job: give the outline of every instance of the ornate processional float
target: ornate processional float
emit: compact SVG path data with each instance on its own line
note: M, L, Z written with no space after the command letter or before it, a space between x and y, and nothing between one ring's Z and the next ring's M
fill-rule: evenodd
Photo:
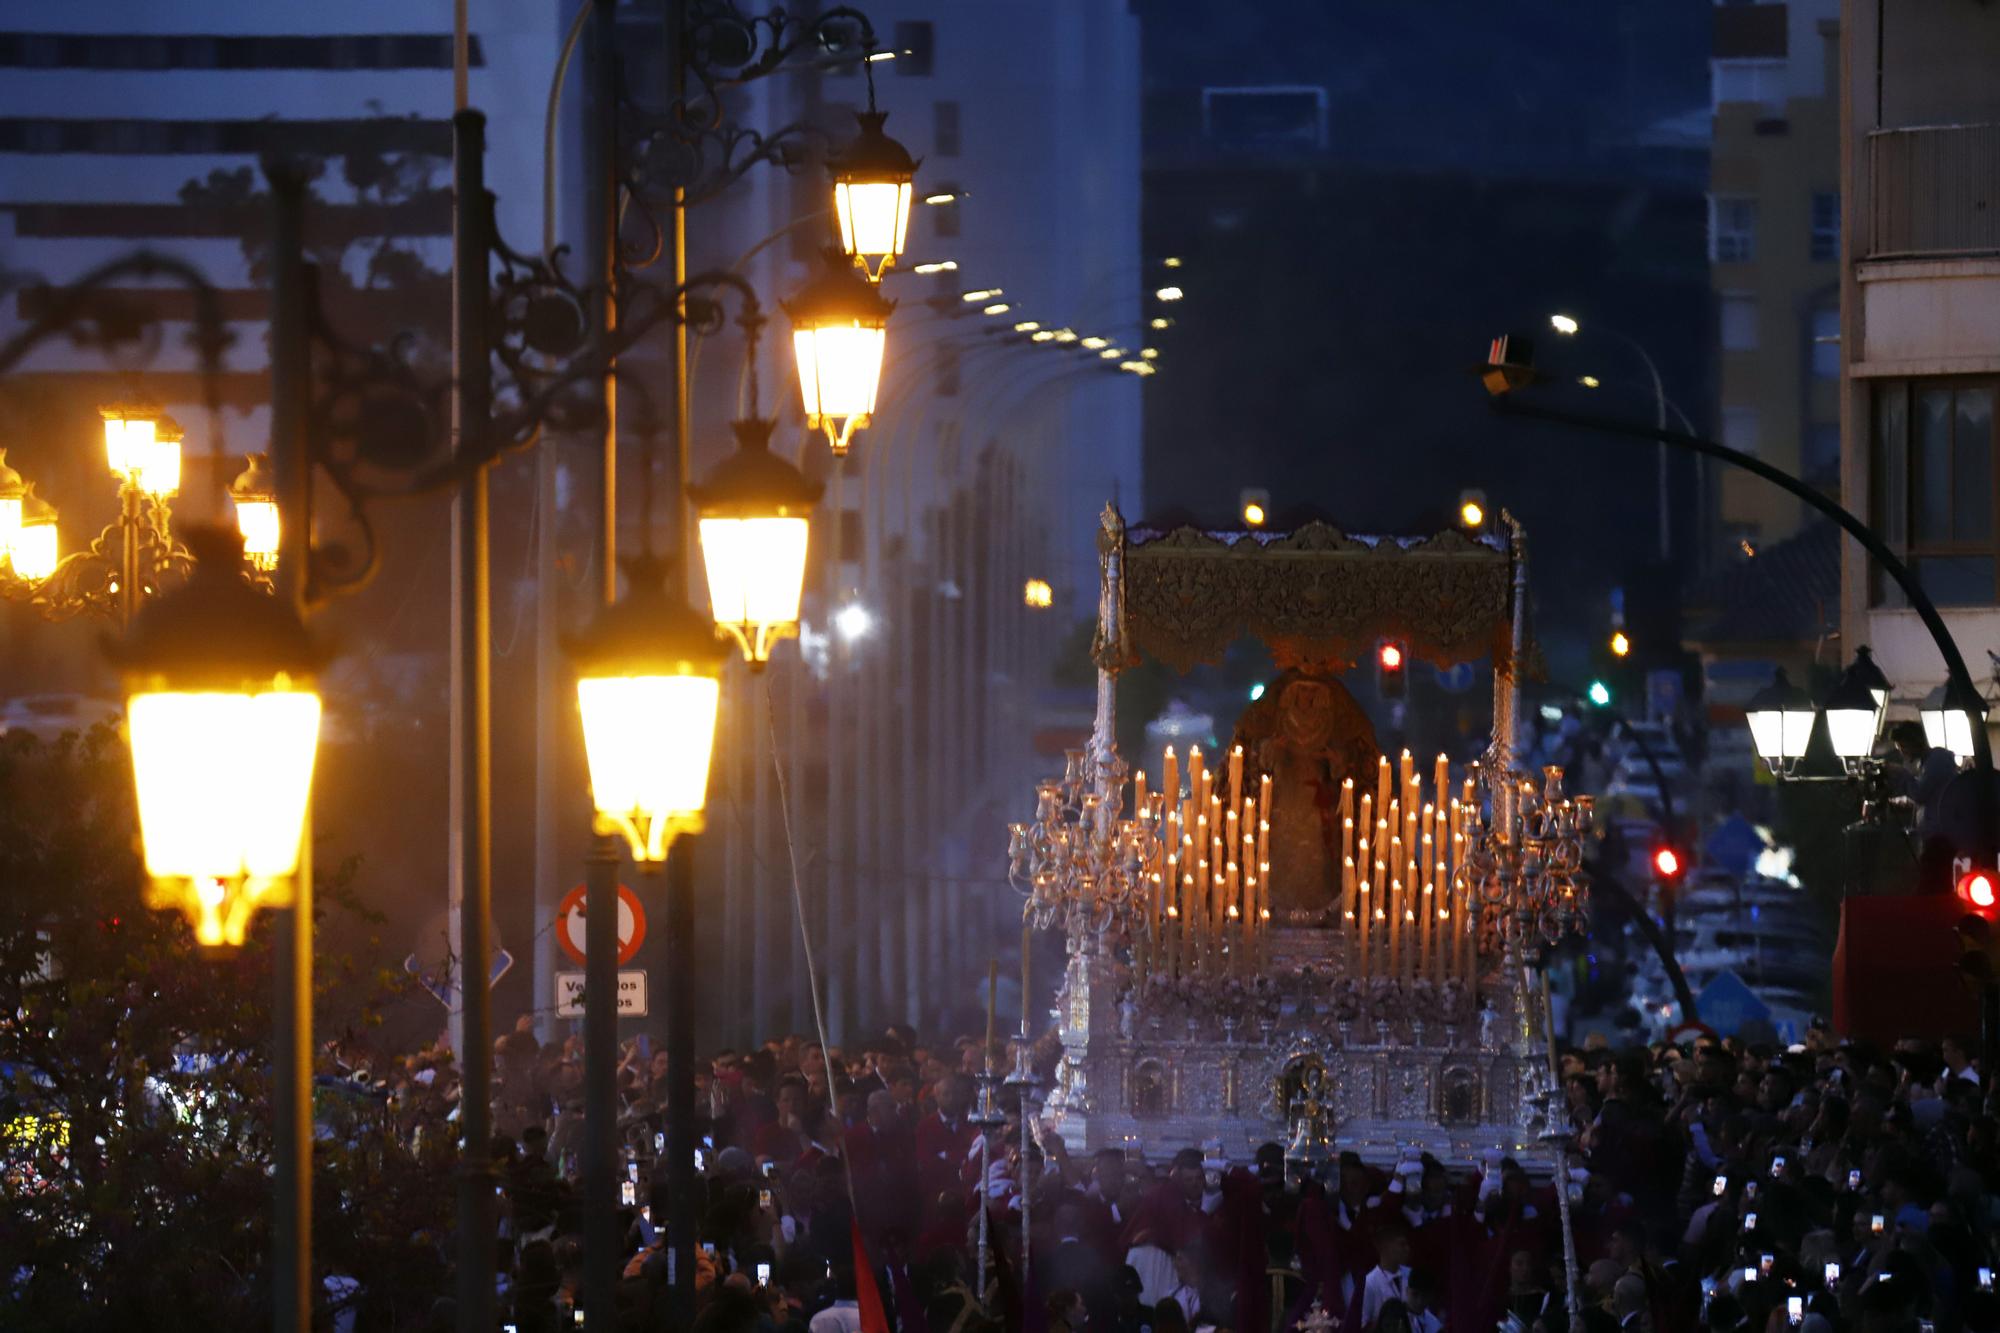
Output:
M1155 1153L1217 1143L1235 1161L1264 1141L1284 1142L1292 1169L1313 1171L1344 1149L1384 1162L1415 1148L1462 1166L1491 1148L1544 1162L1559 1152L1543 990L1529 963L1581 919L1589 797L1565 797L1560 769L1531 778L1516 768L1517 675L1526 644L1526 544L1510 516L1505 537L1352 537L1319 522L1288 532L1130 529L1109 505L1101 522L1096 716L1088 748L1070 753L1065 775L1038 784L1034 819L1011 827L1010 870L1031 925L1064 932L1068 963L1055 1006L1063 1052L1043 1114L1074 1151L1121 1145ZM1163 753L1150 771L1130 767L1114 745L1116 675L1146 654L1180 670L1217 660L1240 634L1257 636L1282 670L1218 755ZM1492 740L1482 757L1462 770L1381 753L1369 721L1337 676L1385 636L1440 667L1490 658L1495 675Z

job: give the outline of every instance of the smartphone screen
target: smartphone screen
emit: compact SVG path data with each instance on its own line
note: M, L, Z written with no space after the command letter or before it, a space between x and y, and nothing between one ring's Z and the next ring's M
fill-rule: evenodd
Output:
M663 1132L656 1132L654 1138L655 1154L662 1154L665 1150L665 1136Z
M628 1179L633 1182L638 1181L640 1170L638 1162L631 1162L627 1164Z
M1976 1271L1980 1290L1991 1292L1994 1288L1994 1276L1992 1267L1982 1266Z
M761 1262L756 1265L756 1281L759 1286L768 1286L771 1278L771 1265L767 1262Z
M713 1257L715 1253L715 1245L711 1242L703 1242L700 1247L704 1254Z
M1850 1192L1857 1191L1861 1188L1862 1174L1859 1168L1850 1169L1847 1176L1848 1188Z
M759 1205L760 1209L768 1211L772 1206L772 1192L768 1189L761 1189L759 1192Z
M1757 1225L1758 1215L1755 1211L1744 1214L1743 1230L1747 1232L1755 1229Z
M635 1206L636 1202L636 1183L631 1180L621 1181L621 1205L628 1207Z
M1755 1180L1746 1181L1744 1195L1745 1200L1754 1202L1758 1193L1758 1184Z
M1802 1323L1804 1310L1803 1297L1794 1295L1787 1298L1786 1310L1788 1323L1796 1326Z
M1758 1276L1756 1268L1746 1268L1742 1270L1742 1280L1744 1284L1756 1283Z
M762 1173L766 1178L770 1178L775 1175L776 1163L771 1161L767 1161L762 1164Z
M697 1172L703 1172L706 1168L706 1160L705 1151L699 1147L694 1150L694 1167Z
M1884 1216L1880 1214L1873 1214L1871 1220L1871 1232L1878 1235L1884 1231L1885 1223Z
M1768 1276L1771 1272L1774 1265L1774 1255L1770 1253L1765 1253L1760 1256L1759 1269L1761 1275Z
M1712 1194L1718 1198L1726 1194L1727 1178L1725 1174L1717 1174L1712 1183Z
M1824 1280L1829 1287L1837 1286L1841 1278L1841 1265L1836 1261L1828 1261L1824 1267Z
M1780 1178L1785 1170L1786 1158L1781 1155L1774 1158L1771 1165L1771 1175L1774 1180Z

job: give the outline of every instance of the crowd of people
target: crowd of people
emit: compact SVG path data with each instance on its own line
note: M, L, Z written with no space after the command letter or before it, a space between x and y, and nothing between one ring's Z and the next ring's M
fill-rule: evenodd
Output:
M1789 1050L1714 1040L1562 1055L1574 1141L1567 1180L1553 1179L1548 1158L1366 1162L1350 1155L1303 1174L1274 1141L1239 1163L1187 1148L1158 1160L1114 1147L1079 1155L1006 1096L980 1178L980 1127L969 1118L986 1049L976 1037L937 1044L898 1028L836 1052L796 1035L706 1057L696 1072L703 1168L697 1279L700 1333L844 1333L861 1327L862 1288L871 1288L897 1333L981 1333L986 1330L1311 1330L1315 1302L1345 1333L1566 1333L1572 1297L1586 1330L1906 1333L1999 1330L2000 1113L1965 1045L1908 1043L1889 1051L1839 1042L1823 1029ZM579 1293L580 1042L538 1043L526 1020L496 1046L495 1109L502 1176L504 1320L519 1333L574 1329ZM619 1072L627 1202L620 1327L665 1328L664 1059L628 1041ZM446 1055L406 1059L382 1079L405 1133L445 1133L456 1080ZM984 1199L991 1252L987 1288L976 1291L977 1204ZM1023 1189L1032 1191L1032 1253L1021 1254ZM1566 1192L1575 1255L1566 1256L1558 1188ZM857 1229L868 1264L855 1265Z

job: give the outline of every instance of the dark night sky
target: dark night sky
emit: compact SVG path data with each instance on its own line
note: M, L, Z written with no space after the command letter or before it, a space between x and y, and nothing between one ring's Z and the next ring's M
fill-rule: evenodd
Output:
M1353 531L1433 529L1444 522L1461 486L1480 486L1523 518L1534 542L1537 605L1543 634L1595 636L1606 589L1638 578L1657 530L1652 451L1494 420L1468 371L1495 332L1536 328L1556 308L1635 336L1659 359L1670 396L1699 424L1710 424L1711 322L1705 247L1705 151L1656 146L1648 127L1707 106L1708 5L1623 2L1249 4L1155 0L1139 6L1145 33L1147 156L1146 255L1186 257L1177 326L1159 336L1163 373L1148 386L1147 508L1224 520L1240 486L1270 487L1276 511L1303 503ZM1326 152L1202 135L1201 88L1279 83L1325 86L1329 102ZM1653 402L1643 368L1630 352L1607 340L1557 348L1537 330L1541 349L1607 381L1598 403L1650 420ZM1676 460L1675 566L1690 570L1691 477Z

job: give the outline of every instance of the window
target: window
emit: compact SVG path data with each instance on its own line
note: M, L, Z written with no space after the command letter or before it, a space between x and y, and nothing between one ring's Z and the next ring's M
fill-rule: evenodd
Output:
M1782 113L1785 107L1787 63L1784 59L1740 58L1720 58L1711 60L1712 107L1716 110L1729 103L1747 103L1760 104L1773 112Z
M1754 456L1759 453L1759 425L1757 408L1748 406L1737 406L1722 408L1722 442L1729 447Z
M1842 370L1840 315L1837 307L1821 307L1812 312L1810 323L1810 335L1809 364L1812 377L1816 379L1838 379Z
M893 46L897 57L892 63L898 75L908 77L928 77L934 73L934 25L928 21L896 21L893 32Z
M1710 200L1710 260L1717 263L1748 262L1755 260L1755 238L1757 218L1757 200L1751 196L1729 195L1711 195Z
M1759 343L1757 298L1753 292L1723 292L1720 298L1720 339L1722 348L1727 351L1744 351L1757 349Z
M1810 258L1816 262L1838 261L1840 246L1840 197L1836 191L1814 191L1811 200Z
M1930 597L1945 606L1992 605L1996 597L1996 527L1994 403L2000 380L1958 377L1875 383L1872 419L1871 498L1873 524L1888 544L1901 550ZM1877 604L1900 605L1900 593L1877 570L1871 579Z
M956 101L938 101L933 104L934 120L932 142L933 153L941 157L954 157L960 154L960 104Z

